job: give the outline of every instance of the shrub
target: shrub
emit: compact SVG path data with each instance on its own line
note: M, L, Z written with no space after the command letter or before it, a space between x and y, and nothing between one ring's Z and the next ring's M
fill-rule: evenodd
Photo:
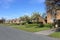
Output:
M39 22L38 28L39 27L44 27L44 26L43 22Z
M41 28L39 27L44 27L44 24L39 24L38 27Z
M12 23L9 25L17 25L17 23Z
M52 24L26 24L25 26L28 28L33 27L38 28L45 27L52 28L53 27Z
M51 24L45 24L44 27L47 27L52 28L54 26Z
M25 25L26 23L26 21L24 21L20 22L21 25Z
M28 24L34 24L32 22L28 22Z
M25 25L27 28L32 27L36 27L40 24L27 24Z

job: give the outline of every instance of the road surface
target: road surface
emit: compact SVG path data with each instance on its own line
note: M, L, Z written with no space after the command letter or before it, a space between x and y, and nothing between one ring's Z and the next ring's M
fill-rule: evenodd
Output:
M52 38L47 36L34 34L29 32L27 32L20 30L14 29L10 27L8 27L0 26L0 40L57 40L59 39Z

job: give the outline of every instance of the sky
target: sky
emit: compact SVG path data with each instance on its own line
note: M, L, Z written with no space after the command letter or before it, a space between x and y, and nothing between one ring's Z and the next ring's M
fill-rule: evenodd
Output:
M44 12L45 14L45 2L44 4L45 0L0 0L0 18L5 17L3 18L10 19L17 18L22 16L25 15L31 16L33 11L34 12L37 11L35 12L40 12L41 16Z

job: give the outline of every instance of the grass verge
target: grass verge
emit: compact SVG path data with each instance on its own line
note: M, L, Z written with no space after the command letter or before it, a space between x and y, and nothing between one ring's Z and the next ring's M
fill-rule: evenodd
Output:
M28 28L24 26L19 26L15 27L14 25L13 29L14 28L26 31L31 32L36 32L46 30L50 29L46 27L39 28L33 27L28 27Z
M32 24L24 25L20 25L8 24L1 24L5 26L10 26L17 29L26 31L31 32L36 32L46 30L51 29L48 27L38 27L38 24Z
M56 38L60 38L60 32L55 32L49 35L50 36Z

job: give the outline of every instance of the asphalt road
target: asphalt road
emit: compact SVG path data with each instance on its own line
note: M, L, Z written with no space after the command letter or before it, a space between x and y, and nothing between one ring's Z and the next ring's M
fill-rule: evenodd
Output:
M26 32L21 30L13 29L14 28L0 26L0 40L57 40L59 39L52 38L47 36L34 34L29 32Z

